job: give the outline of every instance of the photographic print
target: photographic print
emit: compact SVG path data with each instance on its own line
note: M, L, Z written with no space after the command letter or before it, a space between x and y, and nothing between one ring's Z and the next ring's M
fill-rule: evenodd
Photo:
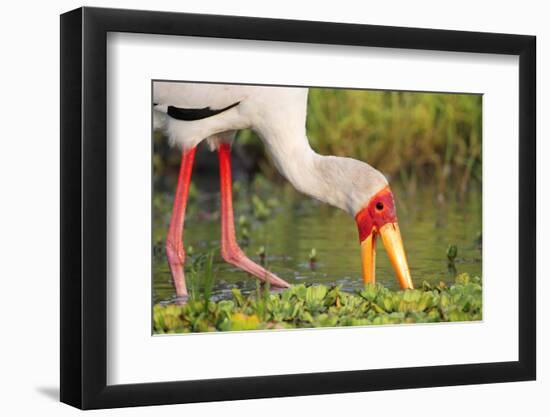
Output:
M182 333L478 321L482 319L482 94L202 83L156 80L152 82L152 170L153 334Z
M536 380L536 40L534 36L435 29L84 7L61 15L61 115L60 400L81 409L221 401ZM306 355L286 355L284 361L265 361L296 345ZM346 354L334 359L334 345L346 346ZM223 356L213 338L223 338ZM182 352L193 361L173 361ZM234 62L221 68L216 62Z

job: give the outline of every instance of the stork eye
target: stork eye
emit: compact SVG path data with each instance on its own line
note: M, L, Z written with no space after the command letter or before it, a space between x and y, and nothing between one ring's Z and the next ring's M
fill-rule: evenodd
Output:
M380 211L383 210L384 206L382 202L377 202L376 205L376 209Z

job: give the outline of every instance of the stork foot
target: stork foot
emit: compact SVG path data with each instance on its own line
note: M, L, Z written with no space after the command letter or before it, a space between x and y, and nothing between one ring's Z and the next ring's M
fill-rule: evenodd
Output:
M222 246L222 256L225 261L243 270L256 277L263 282L268 282L272 286L280 288L289 288L290 284L285 281L256 263L246 256L242 250L237 246L232 245L228 248Z

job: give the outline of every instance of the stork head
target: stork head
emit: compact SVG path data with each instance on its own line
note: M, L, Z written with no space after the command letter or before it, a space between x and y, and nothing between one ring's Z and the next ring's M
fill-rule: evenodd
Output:
M291 180L299 190L329 204L340 208L354 216L358 227L361 246L362 268L364 283L375 283L375 262L376 240L380 236L396 273L402 288L413 288L412 282L398 225L393 195L386 179L382 173L365 162L350 158L331 156L323 156L311 153L313 164L308 162L307 157L300 161L296 175L290 176ZM308 175L307 168L314 170Z
M376 190L372 190L368 202L356 212L355 219L358 227L361 246L363 282L368 283L375 283L375 268L376 238L380 236L396 274L402 289L413 288L411 277L397 220L395 205L393 195L387 183L382 185L378 185Z

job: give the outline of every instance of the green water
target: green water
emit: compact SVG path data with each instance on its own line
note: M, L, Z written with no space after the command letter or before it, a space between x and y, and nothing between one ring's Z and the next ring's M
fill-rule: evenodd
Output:
M267 188L257 192L266 203L270 198L273 207L266 221L255 220L251 207L251 192L245 192L243 187L237 187L234 204L237 234L247 255L259 263L258 248L265 247L268 268L290 283L322 283L326 285L341 284L346 291L362 288L359 242L355 222L348 214L298 194L288 186ZM396 184L391 184L395 196L400 227L414 284L418 287L424 281L453 283L455 273L467 272L474 276L481 276L482 268L479 235L482 228L481 212L482 206L481 187L473 185L464 196L458 197L450 190L444 199L438 198L433 186L419 187L414 194L410 194ZM186 248L191 245L195 254L216 250L215 265L216 280L212 295L217 299L231 297L231 288L241 288L244 292L256 289L256 279L224 262L219 255L219 194L200 189L190 200L186 219L184 244ZM172 301L175 296L164 251L164 241L170 216L172 194L156 190L153 205L153 299L155 303ZM395 290L399 286L382 244L378 243L376 281ZM446 254L448 244L455 244L458 248L455 271L449 270ZM238 220L241 215L247 216L250 235L248 245L243 241ZM308 258L312 248L316 249L317 261L312 265Z

